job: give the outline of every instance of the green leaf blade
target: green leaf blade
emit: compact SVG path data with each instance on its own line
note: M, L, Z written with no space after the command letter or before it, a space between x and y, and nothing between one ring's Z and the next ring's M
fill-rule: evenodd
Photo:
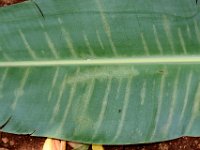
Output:
M73 0L56 2L51 0L45 1L35 1L41 10L42 14L35 4L30 1L22 4L0 9L0 23L0 122L3 131L22 134L31 134L35 136L45 136L77 142L107 144L124 144L147 143L172 139L182 136L199 136L199 100L200 86L199 82L200 68L199 50L200 46L199 27L199 6L189 1L170 1L164 5L162 1L153 0L152 2L138 1L88 1ZM8 13L12 11L15 15Z

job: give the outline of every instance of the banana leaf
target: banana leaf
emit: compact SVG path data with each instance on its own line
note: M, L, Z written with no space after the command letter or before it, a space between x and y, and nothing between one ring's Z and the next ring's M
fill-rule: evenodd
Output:
M148 143L167 140L185 136L200 136L200 12L199 3L193 0L96 0L35 0L0 8L0 129L5 132L21 134L29 134L33 136L41 136L85 143L114 144L125 144Z

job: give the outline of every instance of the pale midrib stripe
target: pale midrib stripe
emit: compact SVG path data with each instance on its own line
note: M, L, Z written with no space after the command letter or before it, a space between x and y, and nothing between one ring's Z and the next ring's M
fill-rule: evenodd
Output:
M141 101L141 105L144 105L146 97L146 87L147 85L146 80L145 80L142 86L141 92L140 95Z
M45 37L46 41L47 41L48 47L51 51L55 58L58 59L59 57L57 53L58 51L53 43L51 38L48 34L47 32L44 33Z
M50 122L50 124L52 124L60 109L61 100L62 100L65 88L66 84L67 75L65 75L60 88L59 92L58 96L59 95L57 99L57 101L54 107L52 116Z
M104 48L104 47L103 43L101 39L101 37L98 30L96 30L96 33L99 44L100 45L103 50Z
M184 117L184 115L186 112L185 113L189 99L189 96L191 88L190 88L192 84L192 81L193 73L191 70L187 79L186 86L185 96L183 102L183 106L180 117L178 118L180 118L179 121L179 126L181 124Z
M147 44L146 40L143 33L140 33L140 34L142 41L143 47L146 55L149 55L149 48Z
M116 98L114 99L118 99L121 93L120 94L120 90L122 85L122 78L119 78L118 82L118 86L116 92Z
M113 54L115 55L119 55L117 53L117 51L116 47L112 38L112 35L111 28L108 21L103 9L103 7L100 0L96 0L97 5L100 12L101 19L104 29L105 32L108 38L108 40L111 46Z
M87 90L84 94L83 98L84 104L82 106L82 111L83 113L81 114L85 114L87 110L92 96L94 89L95 83L95 79L91 79L91 82L90 80L88 87L87 85Z
M155 25L153 25L153 30L156 43L157 47L160 52L160 54L163 54L163 49L162 45L160 41L160 38L159 38L157 30Z
M25 36L23 32L19 29L18 31L23 42L25 46L25 47L28 51L28 52L33 59L37 59L37 57L34 50L33 50L29 44L29 43Z
M6 78L8 73L8 69L5 69L5 70L2 77L0 81L0 89L3 88L3 84Z
M200 103L200 83L198 83L198 85L195 96L193 104L192 112L189 123L188 124L185 132L187 133L185 134L189 133L192 128L192 126L193 126L197 116L198 117L199 117L199 113Z
M66 108L65 107L65 111L63 115L62 120L59 127L57 129L57 133L63 132L62 131L62 130L66 122L68 115L69 115L73 100L77 90L76 91L77 87L77 83L74 82L71 87L69 96ZM76 75L80 72L80 68L77 68L75 75Z
M52 81L51 88L49 91L48 98L48 103L51 99L54 87L57 81L59 72L59 68L57 66L57 68Z
M93 139L97 136L100 128L103 122L103 119L106 117L104 117L105 115L108 103L110 91L111 91L111 87L112 79L109 79L108 82L107 87L106 87L104 96L102 100L102 103L100 107L101 107L100 113L98 117L98 121L97 119L95 130L93 135L92 138Z
M164 95L164 89L166 77L164 74L161 78L160 85L160 91L158 99L158 107L157 105L158 108L157 113L155 117L155 126L152 133L151 138L151 139L155 138L155 137L159 123L160 115L162 111L162 107Z
M58 133L61 132L66 122L68 116L70 112L70 108L72 105L73 99L75 95L77 87L77 83L74 83L71 88L70 95L68 100L68 104L67 105L64 113L62 118L63 118L60 124L60 126L57 130Z
M4 83L8 74L8 70L10 69L6 68L1 79L0 80L0 100L3 96L3 91L2 90L4 86Z
M163 18L164 22L163 27L164 25L164 30L167 37L167 39L169 43L171 49L174 54L175 52L175 48L173 39L173 35L170 23L167 17L167 16L164 15Z
M58 18L58 21L61 26L61 30L64 35L64 39L67 44L68 47L72 55L72 56L76 58L77 56L76 50L74 49L74 45L70 35L66 30L63 25L63 20L62 22L61 18Z
M183 50L184 54L187 54L187 50L186 46L182 32L180 28L178 28L178 34L181 46Z
M116 133L113 138L112 140L113 142L117 140L117 138L119 138L122 132L123 128L125 124L125 119L127 112L128 107L131 94L131 86L133 78L132 76L128 79L128 83L127 81L125 92L123 104L122 106L123 106L122 110L122 114L117 128Z
M94 55L94 50L92 48L88 38L85 32L83 32L83 37L86 45L89 51L90 55L94 56L95 54Z
M177 103L178 89L180 74L180 69L179 67L177 73L173 88L173 92L172 96L171 105L169 108L169 113L168 118L167 120L165 129L164 133L166 136L169 132L169 130L173 123L173 116L175 113L175 108Z
M26 70L24 74L20 83L20 85L18 89L16 91L15 98L12 105L11 106L13 110L15 109L19 99L21 97L25 94L24 92L24 88L28 79L28 78L30 74L30 68L26 69Z
M80 65L113 65L118 64L116 65L123 64L183 64L200 63L200 56L166 56L158 57L154 56L156 57L144 57L124 58L104 58L106 59L100 58L96 59L70 60L53 60L29 61L12 61L0 62L0 67L32 67L53 66L61 66Z

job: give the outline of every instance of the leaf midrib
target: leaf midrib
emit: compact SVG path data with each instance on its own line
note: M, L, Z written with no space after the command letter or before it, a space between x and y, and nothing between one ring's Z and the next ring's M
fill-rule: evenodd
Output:
M0 62L0 67L34 67L53 66L63 66L82 65L111 65L130 64L199 64L200 62L200 56L161 56L163 57L156 56L152 56L150 57L142 57L122 58L103 58L93 59L67 60L46 60L20 61L14 61Z

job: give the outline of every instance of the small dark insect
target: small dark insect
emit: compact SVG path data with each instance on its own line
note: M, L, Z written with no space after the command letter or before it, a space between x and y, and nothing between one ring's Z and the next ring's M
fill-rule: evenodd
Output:
M198 0L196 0L196 5L198 2Z

